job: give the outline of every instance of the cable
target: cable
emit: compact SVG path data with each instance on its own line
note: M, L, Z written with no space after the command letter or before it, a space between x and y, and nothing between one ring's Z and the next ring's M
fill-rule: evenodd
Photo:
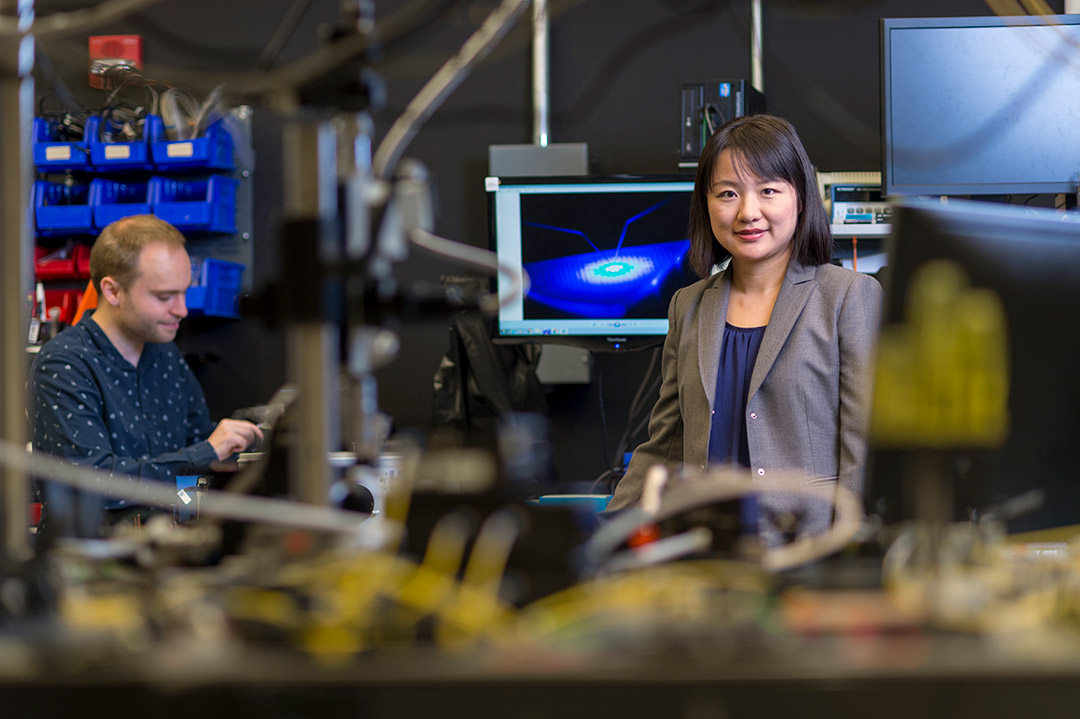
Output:
M441 18L442 12L453 5L452 0L415 0L388 18L380 20L378 37L357 33L344 37L297 61L268 73L260 73L253 78L254 88L258 93L269 93L283 89L294 91L305 85L325 76L333 70L354 59L372 51L378 39L384 49L412 35L418 30Z
M637 435L649 421L651 411L638 421L636 417L644 409L651 409L650 405L644 401L659 387L661 377L652 375L662 349L658 348L653 351L650 362L637 392L631 402L627 415L626 426L613 455L609 455L606 443L607 432L602 395L602 374L598 374L601 410L604 428L603 449L606 459L610 457L605 470L591 482L588 493L593 493L602 482L623 477L625 469L621 461L631 438Z
M198 112L198 104L191 91L183 87L175 87L167 89L162 95L160 102L161 115L167 136L171 140L183 140L190 139L189 135L192 119Z
M146 78L142 73L127 66L115 66L106 69L102 77L106 94L105 100L102 108L98 113L102 120L99 129L99 136L105 140L133 141L143 136L145 118L149 114L158 114L160 101L156 81ZM118 98L123 90L137 85L143 92L142 105L135 105L128 101L121 102Z
M132 14L157 3L161 0L106 0L96 5L97 6L35 18L30 28L19 28L19 20L6 16L0 16L0 36L21 36L26 30L38 37L78 34L87 32L101 26L117 22Z
M373 164L374 175L379 178L389 177L409 142L414 138L420 127L438 108L446 98L467 76L474 65L487 55L495 44L504 37L528 4L528 0L503 0L478 29L464 44L458 53L444 64L431 80L424 86L391 127L375 154Z
M170 77L173 82L195 88L209 88L223 83L228 89L229 104L237 104L245 98L251 98L263 104L294 95L300 89L318 80L348 62L371 52L377 40L381 40L380 47L385 49L412 36L416 31L439 21L444 11L454 6L453 0L415 0L386 19L380 20L378 37L358 33L339 38L295 61L265 72L192 71L169 67L152 68L148 62L143 68L149 73L154 70L161 75Z
M675 562L651 566L634 563L633 571L623 571L594 578L542 598L526 606L506 628L505 634L545 646L595 649L600 641L613 648L632 646L645 637L662 638L661 645L669 649L683 642L689 647L700 647L703 639L710 636L723 637L724 647L736 636L731 630L741 627L758 627L771 615L773 578L760 567L748 562L712 559ZM693 546L696 532L687 532L685 537Z
M204 100L200 103L191 90L185 87L171 87L161 97L161 114L169 140L186 140L200 137L208 126L225 115L222 99L223 87L219 85L212 90Z
M180 56L191 58L200 58L220 66L247 66L263 49L261 45L242 47L231 44L227 47L219 43L200 42L177 34L172 29L161 24L145 14L136 14L126 19L126 23L144 37L147 46L171 51Z
M192 138L200 137L209 126L227 114L224 105L222 97L223 93L223 85L217 85L206 97L193 118L192 127Z
M503 307L514 301L520 296L527 294L529 286L529 276L523 267L519 273L513 268L500 262L494 252L446 239L421 228L415 228L409 234L409 239L414 245L434 254L471 266L490 271L492 273L501 273L510 279L513 283L506 295L498 300L498 306Z
M717 128L726 123L728 119L715 105L707 104L702 111L707 133L707 136L703 139L706 140L715 132ZM716 120L712 119L715 114Z
M653 402L647 402L653 391L658 388L662 380L661 375L655 370L662 352L662 347L657 347L653 351L649 366L646 370L637 393L632 401L627 419L631 420L643 411L651 408Z
M597 373L598 387L598 399L601 422L601 431L602 449L605 463L610 469L610 465L606 462L610 456L607 439L608 427L605 409L603 386L603 372L598 369Z
M715 469L699 477L668 485L659 512L655 517L647 515L640 507L631 508L596 531L585 547L585 559L601 573L628 538L645 522L657 522L709 505L749 496L775 494L823 500L820 494L805 484L809 477L799 472L774 472L771 477L752 477L748 470ZM859 530L862 514L862 504L857 496L836 484L831 500L835 516L829 530L822 534L798 538L790 544L765 549L761 559L761 566L770 571L782 571L825 557L843 548Z
M502 508L492 513L483 523L472 546L459 588L453 601L439 613L442 621L436 628L436 638L443 646L455 646L491 631L507 613L499 593L511 551L522 531L522 519L511 508Z
M376 526L378 522L364 522L365 515L290 501L207 490L201 496L199 511L201 515L332 532L350 535L363 546L373 547L382 541L379 535L387 528ZM163 482L127 477L76 464L50 455L30 452L5 440L0 440L0 464L15 468L44 480L59 482L72 487L140 504L172 509L178 504L176 490Z
M999 16L1013 16L1026 14L1017 0L985 0L986 4L993 12Z
M594 479L590 485L587 494L594 494L602 482L615 478L620 478L624 474L621 470L615 469L607 469ZM611 490L609 485L609 494Z
M294 32L299 21L311 5L311 0L294 0L285 14L270 40L260 54L254 65L253 71L266 72L273 64L282 51Z
M622 466L622 457L625 452L630 439L640 431L641 423L638 419L638 415L644 410L649 409L651 414L651 405L645 402L659 386L661 379L659 375L653 375L661 354L661 348L655 348L652 353L649 364L636 393L631 402L627 415L626 428L620 439L610 463L612 469ZM643 421L648 422L648 413Z
M799 539L787 545L767 549L762 559L762 566L771 571L782 571L826 557L840 550L848 544L858 531L862 515L862 503L856 495L841 486L836 485L833 499L834 519L830 529L823 534ZM811 497L816 496L810 489L800 492ZM770 491L767 484L759 487L765 489L766 493ZM778 491L792 492L786 488Z
M54 97L60 101L63 107L69 111L78 111L84 113L84 116L89 114L72 92L64 80L57 71L49 55L42 49L41 45L35 43L35 65L42 73L53 88L53 92L44 94L39 98L38 105L39 114L42 114L43 103L47 98Z
M629 445L631 439L639 434L643 428L647 425L651 415L651 410L639 418L640 410L639 411L628 415L626 422L626 428L621 436L612 459L610 466L614 469L619 468L624 466L623 459ZM651 395L654 390L658 387L658 382L650 382L647 395Z

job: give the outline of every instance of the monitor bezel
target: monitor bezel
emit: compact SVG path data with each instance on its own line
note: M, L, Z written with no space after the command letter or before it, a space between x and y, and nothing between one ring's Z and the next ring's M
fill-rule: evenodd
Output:
M941 18L881 18L880 23L880 71L881 93L880 97L881 127L882 189L887 196L917 195L930 196L980 196L992 195L1076 193L1080 184L1080 165L1070 180L1039 182L927 182L899 184L894 178L893 138L894 130L893 119L890 114L892 85L892 31L900 29L1019 27L1062 25L1080 25L1080 15L1005 16L988 16Z
M1002 301L1007 320L1009 429L1001 447L902 447L870 439L864 495L867 511L893 525L919 518L913 494L916 474L927 467L950 468L953 486L940 489L953 503L951 520L964 521L993 515L1004 503L1035 488L1046 494L1044 504L1014 517L1000 516L1009 532L1036 531L1077 523L1080 492L1070 493L1074 472L1052 474L1046 470L1052 461L1080 468L1080 458L1067 454L1076 444L1059 436L1063 427L1080 427L1080 410L1074 410L1071 423L1060 423L1062 407L1076 408L1072 379L1058 381L1076 365L1062 359L1080 357L1080 340L1056 329L1070 310L1080 306L1080 269L1066 258L1080 259L1080 213L959 199L944 202L907 197L897 203L887 250L889 259L882 276L885 293L882 311L883 328L905 322L909 318L908 291L919 267L932 260L944 258L960 265L972 287L993 289ZM1040 383L1052 384L1055 390L1031 390ZM1038 455L1041 466L1029 455Z
M489 250L497 252L497 234L495 204L496 188L505 185L517 186L534 185L636 185L652 183L689 185L691 192L695 181L695 173L677 173L582 175L560 176L490 176L485 178L485 191L487 201ZM666 329L663 333L635 334L612 333L608 334L517 335L502 334L498 313L491 324L492 330L491 339L494 344L509 345L532 343L568 345L596 352L625 352L652 348L662 345L667 335ZM491 279L491 291L498 297L498 276Z

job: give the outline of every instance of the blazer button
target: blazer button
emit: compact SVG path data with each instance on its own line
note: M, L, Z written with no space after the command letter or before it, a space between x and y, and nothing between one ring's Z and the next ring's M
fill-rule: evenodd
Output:
M750 415L749 414L751 420L756 420L757 418L757 414L753 412L751 412Z
M762 477L765 473L765 469L763 468L758 468L757 470L757 474Z

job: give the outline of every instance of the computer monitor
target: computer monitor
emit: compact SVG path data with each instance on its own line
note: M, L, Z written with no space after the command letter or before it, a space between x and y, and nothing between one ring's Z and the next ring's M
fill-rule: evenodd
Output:
M486 178L492 246L502 264L519 272L523 267L529 279L527 292L502 305L495 324L495 342L535 341L568 344L601 351L623 351L661 344L668 330L667 309L674 291L696 280L686 258L690 245L687 233L693 177L688 175L602 176L519 178ZM512 293L513 281L501 273L497 289L501 299Z
M882 19L881 24L881 81L884 192L888 195L980 195L1066 193L1076 192L1080 170L1080 32L1080 15Z
M948 259L963 269L972 288L989 288L1000 298L1006 324L1008 380L1008 431L1001 446L988 449L929 450L950 471L941 479L948 485L955 521L976 516L1035 489L1044 494L1040 506L1006 522L1010 533L1080 524L1080 332L1075 328L1080 316L1080 213L952 199L948 204L911 199L896 206L892 236L888 239L888 263L881 278L886 292L883 328L905 320L906 297L918 270L933 259ZM866 489L867 509L891 522L912 518L911 493L918 449L884 449L880 441L871 450Z

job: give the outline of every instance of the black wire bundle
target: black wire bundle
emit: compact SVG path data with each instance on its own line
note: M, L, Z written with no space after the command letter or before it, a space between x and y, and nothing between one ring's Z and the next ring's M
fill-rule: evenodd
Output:
M598 376L598 390L603 431L603 449L606 458L610 457L607 469L593 481L590 492L605 483L610 490L614 484L625 472L624 456L630 445L631 441L645 429L651 416L651 409L655 401L655 396L661 383L661 376L658 370L658 364L661 356L662 348L657 348L652 351L649 365L629 407L624 430L613 454L609 455L607 444L607 426L603 395L603 379L602 374Z
M107 68L103 75L104 87L107 94L99 114L101 121L99 132L100 139L107 142L129 142L143 138L146 115L157 113L159 97L155 81L146 79L141 73L123 65ZM124 89L142 89L141 97L133 97L131 93L122 94Z
M57 142L81 142L84 138L86 122L93 113L79 102L55 70L50 58L37 47L35 53L35 62L51 83L53 90L43 94L38 98L36 115L48 122L50 135ZM54 102L60 105L59 109L46 109Z
M49 111L44 110L41 102L39 102L37 116L45 120L48 124L51 141L64 142L81 142L84 138L86 121L90 113L80 109L73 109Z

